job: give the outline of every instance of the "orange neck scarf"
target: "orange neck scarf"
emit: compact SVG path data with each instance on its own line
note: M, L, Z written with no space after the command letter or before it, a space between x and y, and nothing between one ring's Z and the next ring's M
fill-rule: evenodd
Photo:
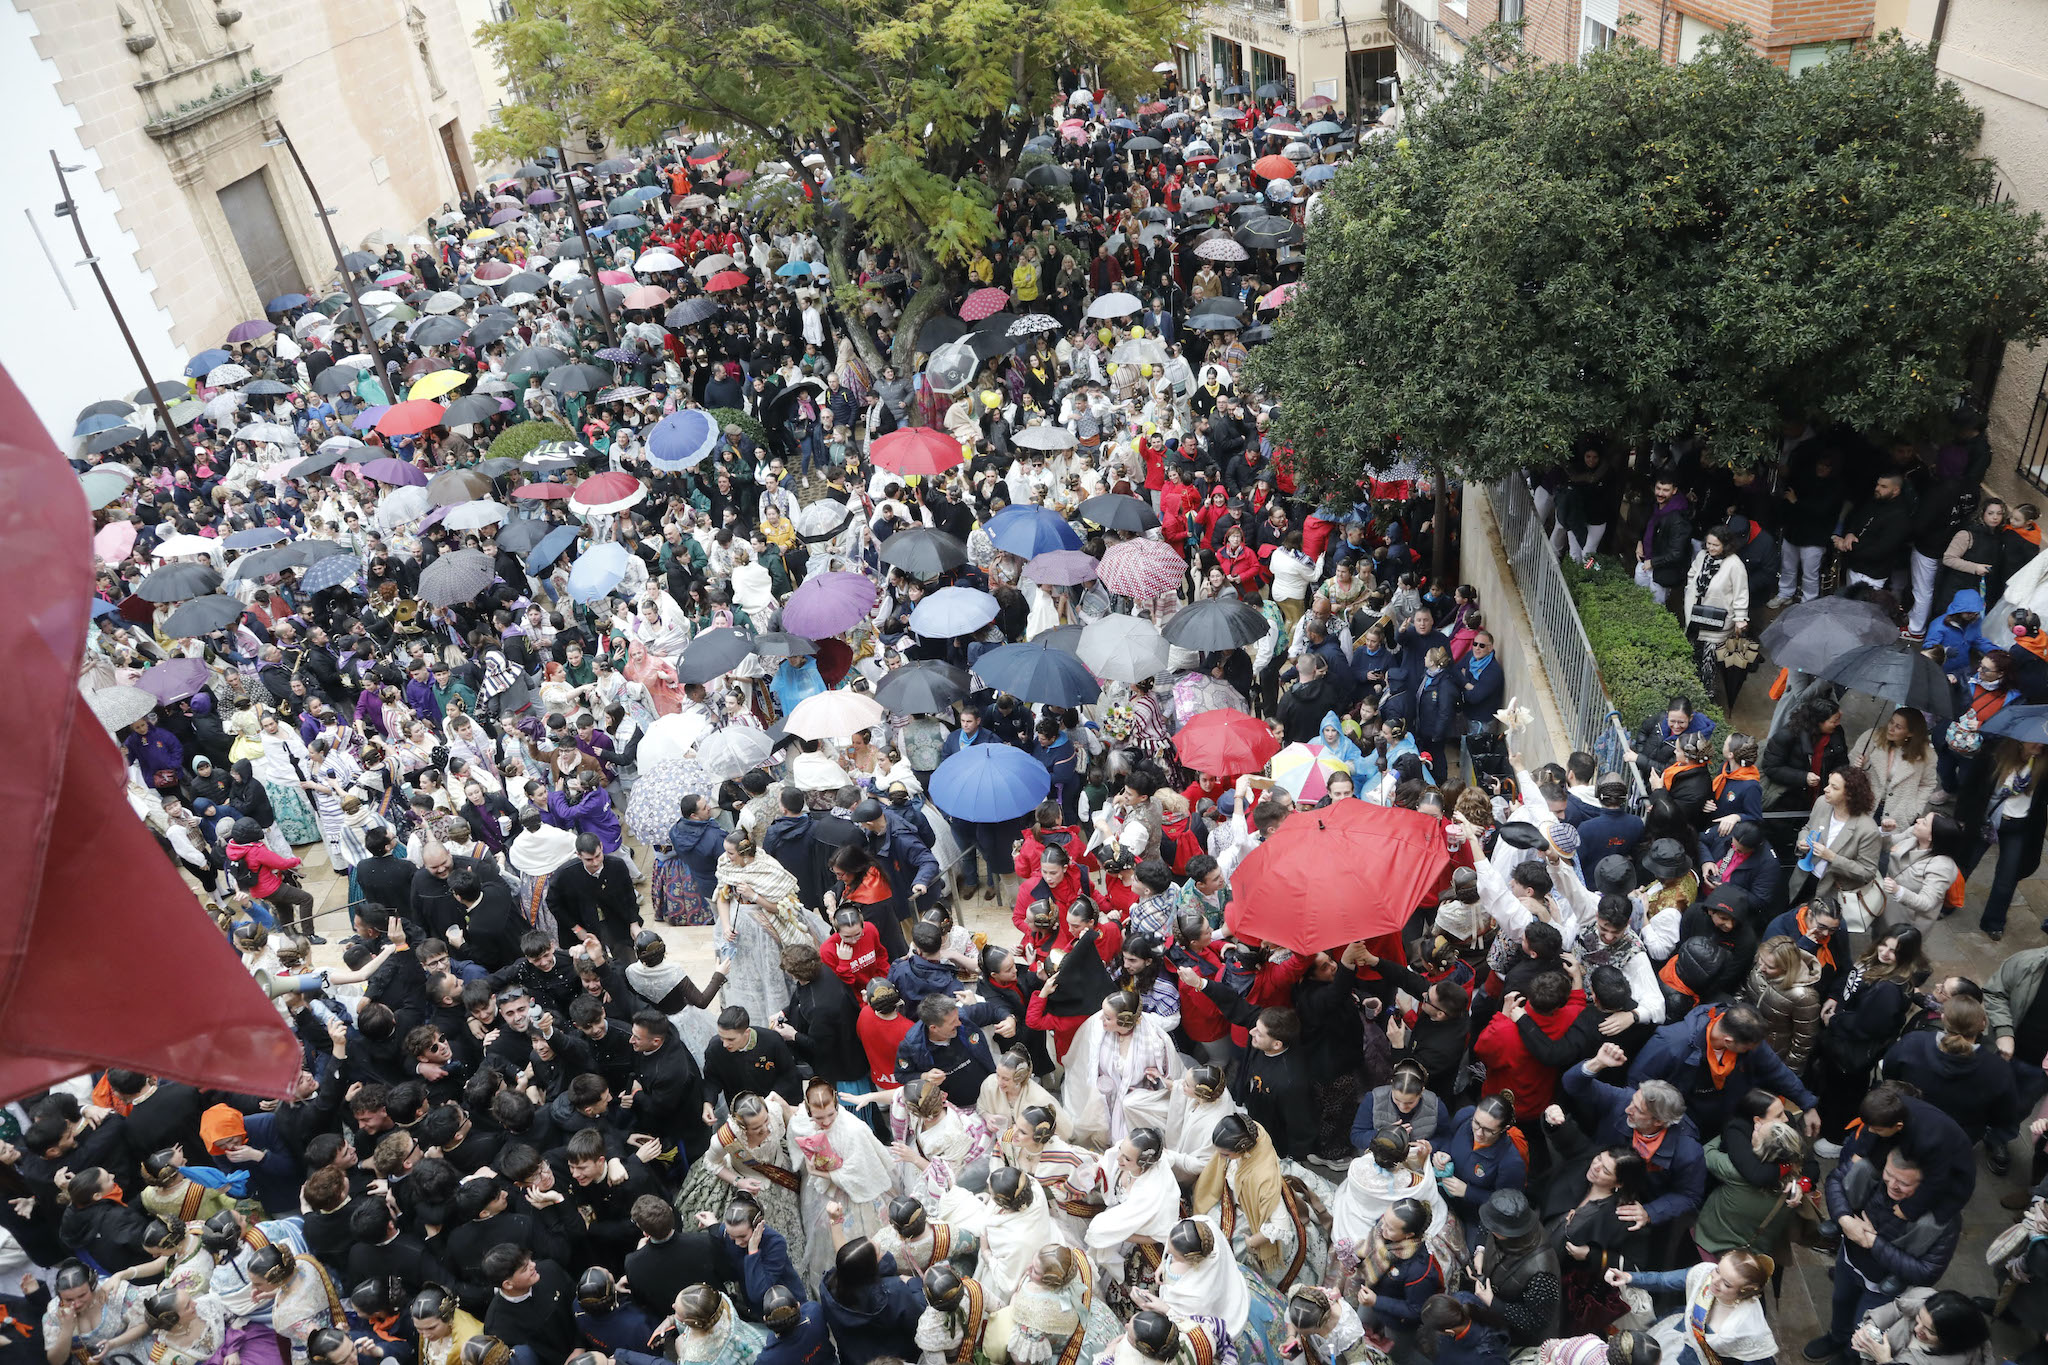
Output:
M1739 780L1760 781L1760 771L1753 765L1746 765L1741 767L1728 769L1714 779L1712 789L1714 798L1717 802L1722 796L1728 783Z
M1823 967L1833 967L1835 962L1831 947L1831 940L1817 940L1809 928L1810 906L1802 906L1795 915L1795 923L1802 937L1815 944L1814 951L1816 959Z
M1686 773L1691 771L1704 769L1706 765L1701 762L1686 763L1680 762L1675 762L1666 769L1663 778L1663 786L1668 791L1672 790L1676 779Z
M1716 1049L1713 1042L1714 1031L1724 1011L1717 1008L1709 1014L1707 1029L1703 1037L1704 1050L1710 1074L1717 1089L1725 1088L1727 1082L1732 1075L1738 1056L1732 1049Z
M1669 1129L1659 1129L1654 1135L1632 1130L1632 1147L1636 1155L1643 1159L1646 1163L1652 1160L1659 1149Z

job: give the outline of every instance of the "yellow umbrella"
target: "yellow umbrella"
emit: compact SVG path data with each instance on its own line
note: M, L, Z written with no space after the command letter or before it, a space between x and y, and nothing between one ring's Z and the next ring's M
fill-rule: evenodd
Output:
M465 240L472 243L498 239L501 235L496 229L485 227L470 231Z
M432 372L417 379L408 391L408 400L438 398L458 388L469 380L470 376L462 371L449 369Z

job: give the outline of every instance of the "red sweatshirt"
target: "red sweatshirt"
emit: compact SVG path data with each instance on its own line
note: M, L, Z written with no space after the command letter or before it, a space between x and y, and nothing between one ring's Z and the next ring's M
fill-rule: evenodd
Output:
M868 982L887 975L890 963L886 949L881 944L878 930L873 923L865 923L860 936L849 957L841 955L842 942L836 932L820 949L821 956L834 972L857 996L862 995Z
M888 1090L900 1088L895 1078L897 1048L914 1025L913 1020L899 1012L895 1018L884 1019L877 1015L869 1005L862 1003L857 1022L857 1031L870 1067L871 1079L878 1088Z
M1474 1055L1487 1066L1484 1090L1490 1094L1506 1088L1513 1092L1517 1122L1533 1122L1552 1103L1560 1073L1556 1068L1537 1062L1526 1050L1518 1025L1503 1012L1493 1016L1472 1046ZM1531 1008L1526 1014L1548 1038L1562 1037L1585 1007L1584 992L1574 991L1563 1006L1548 1015Z

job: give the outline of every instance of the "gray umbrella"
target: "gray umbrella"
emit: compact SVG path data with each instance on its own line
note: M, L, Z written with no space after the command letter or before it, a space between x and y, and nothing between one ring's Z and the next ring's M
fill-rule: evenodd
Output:
M604 388L614 382L611 373L603 367L585 364L569 364L560 366L550 371L545 382L548 389L563 393L590 392Z
M140 688L126 685L116 685L95 690L87 696L88 705L110 732L116 733L153 713L160 704L158 697Z
M514 293L538 293L549 286L550 282L546 275L533 271L525 271L513 275L495 284L501 298Z
M897 532L881 543L879 554L883 561L920 577L930 577L965 563L967 557L965 545L957 538L945 532L923 527L913 527Z
M448 405L443 420L445 427L482 422L499 415L501 410L497 399L472 395L459 398Z
M697 324L715 317L723 309L716 301L703 297L695 297L684 300L669 311L663 320L666 326L673 328Z
M1898 625L1883 609L1871 603L1839 597L1823 597L1799 604L1784 611L1759 637L1759 644L1777 666L1817 675L1845 653L1861 646L1884 644L1898 639Z
M313 382L314 392L328 397L351 390L360 374L353 366L333 364L322 371Z
M420 319L410 328L407 339L416 345L425 346L448 344L462 338L469 330L468 325L458 319L444 315L431 315Z
M500 548L509 550L516 554L524 555L532 551L545 537L551 528L544 522L534 519L521 519L502 525L497 532L496 541Z
M87 439L86 446L87 450L94 453L100 453L142 438L144 434L140 429L126 424L94 433Z
M1844 688L1883 699L1899 707L1929 711L1946 720L1956 714L1954 698L1941 664L1916 650L1909 642L1895 639L1887 643L1859 646L1840 655L1820 671L1819 676Z
M189 638L208 634L228 628L240 620L248 608L238 599L223 595L213 595L188 601L171 613L163 624L163 633L172 638Z
M342 258L343 267L351 273L363 271L375 265L379 258L372 253L364 251L354 251L345 254Z
M1271 627L1261 611L1233 598L1216 597L1198 601L1176 612L1160 632L1168 642L1193 651L1210 652L1237 648L1263 638Z
M259 550L241 557L230 567L227 575L229 579L255 581L288 568L301 566L303 560L287 546L277 546L267 549Z
M145 577L135 589L137 595L151 602L164 603L181 601L214 593L221 584L221 576L211 566L195 563L180 563L164 566Z
M507 374L523 371L545 373L568 363L568 356L558 349L543 345L526 348L517 352L506 363Z
M484 591L495 579L495 568L490 557L477 550L464 549L439 556L420 573L419 594L422 599L438 607L468 602Z
M572 315L579 318L597 318L599 311L599 295L593 290L585 290L575 299L571 309ZM617 286L606 286L603 291L604 308L615 312L622 304L624 290Z

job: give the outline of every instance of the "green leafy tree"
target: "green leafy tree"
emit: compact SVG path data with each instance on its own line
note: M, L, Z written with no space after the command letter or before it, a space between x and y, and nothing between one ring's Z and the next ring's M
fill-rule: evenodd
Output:
M848 280L850 249L864 239L889 243L905 254L923 282L898 321L892 360L907 371L917 328L964 278L964 267L996 233L995 201L1020 166L1027 117L1050 108L1062 69L1092 69L1103 82L1127 92L1151 87L1150 67L1187 26L1185 8L1174 0L512 0L513 18L481 28L522 97L476 137L485 157L529 157L564 141L570 128L603 130L630 144L652 144L678 126L727 138L745 166L750 158L780 160L792 168L770 211L819 233L838 281ZM881 364L862 328L852 336L871 364ZM821 194L821 171L833 177L829 200ZM841 284L843 305L857 301L852 286Z
M1281 427L1310 478L1336 485L1419 449L1477 478L1558 462L1586 438L1665 439L1702 431L1714 460L1743 465L1773 456L1783 415L1806 415L1890 437L1929 431L1963 391L1974 346L2041 339L2048 278L2041 218L1987 199L1994 168L1972 155L1982 118L1919 50L1891 36L1791 77L1752 51L1735 28L1680 66L1626 42L1576 65L1542 65L1496 29L1408 110L1399 136L1368 139L1357 165L1330 185L1308 233L1305 281L1250 370L1282 399Z

